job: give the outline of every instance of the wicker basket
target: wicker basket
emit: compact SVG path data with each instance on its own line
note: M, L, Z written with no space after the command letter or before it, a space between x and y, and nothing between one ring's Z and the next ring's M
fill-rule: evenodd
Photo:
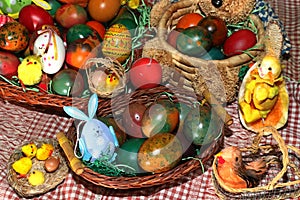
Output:
M124 91L127 80L124 67L116 60L112 60L111 58L107 57L105 58L90 58L90 59L86 61L84 69L85 68L86 69L89 87L92 92L97 94L99 97L104 98L111 98L112 96ZM104 75L107 76L107 74L113 74L117 78L119 82L118 85L111 89L104 88L103 86L105 83L102 84L102 88L96 85L99 83L98 79L96 84L93 80L93 75L99 72Z
M31 110L38 111L46 113L62 115L66 115L63 110L63 106L68 106L75 105L78 107L84 107L88 103L88 98L67 97L54 94L50 94L41 92L29 91L24 92L22 88L10 84L4 81L0 80L0 96L1 100L6 101L19 106L24 107Z
M141 176L129 177L122 176L120 177L112 177L100 174L87 167L85 167L81 161L74 156L73 149L73 145L76 138L74 127L65 135L61 133L57 135L58 140L64 151L69 161L71 169L78 175L84 179L96 185L97 185L109 188L120 189L125 189L142 188L165 184L186 176L191 172L202 167L199 160L193 159L183 161L174 168L166 172ZM144 104L148 104L159 99L170 98L167 96L161 94L174 94L171 90L163 86L160 86L155 88L144 90L138 90L130 94L122 95L115 97L114 104L116 107L113 109L122 113L128 104L129 103L138 102ZM205 148L199 156L203 165L212 157L215 152L217 152L223 143L224 135L224 130L220 136L215 139L212 143L202 148ZM109 100L100 105L101 111L97 114L100 116L106 116L112 114L111 104L111 100ZM176 98L180 96L180 102L192 104L190 102L196 99L190 99L189 93L180 91L176 89Z
M22 197L30 197L42 194L47 192L54 188L58 185L64 180L68 173L69 169L67 163L65 159L62 155L61 149L55 139L40 139L31 141L25 143L15 150L15 151L11 156L8 162L8 174L7 176L8 182L18 195ZM32 159L32 167L29 173L33 170L39 170L45 173L45 181L42 185L34 186L30 185L27 178L18 178L18 176L14 169L12 168L12 164L23 156L21 147L28 144L34 142L38 148L42 146L43 143L52 144L55 148L52 155L60 159L60 163L59 168L55 171L51 173L47 173L44 168L44 161L40 161L35 158Z
M217 195L222 199L279 199L296 198L300 196L300 173L299 169L300 161L300 149L285 144L282 138L275 128L271 127L264 127L254 139L251 147L242 149L243 160L252 161L252 158L264 155L268 156L270 152L277 153L276 155L280 158L280 163L270 165L266 175L260 182L258 186L253 188L239 189L235 189L225 185L224 183L217 173L216 164L217 159L215 157L213 164L213 174L212 179ZM271 134L277 143L276 145L260 145L262 137Z
M172 60L176 69L182 73L185 78L186 85L191 85L197 94L203 94L203 91L208 90L221 102L230 102L234 100L236 96L239 70L242 65L246 64L259 54L264 51L264 34L265 34L263 25L260 19L255 15L251 14L249 16L258 31L257 36L258 41L254 48L247 53L245 53L221 60L205 60L183 54L171 46L166 40L168 33L175 28L177 22L185 14L194 12L199 13L201 12L199 6L199 0L184 0L171 4L164 13L158 25L157 36L159 40L160 47L172 55ZM253 23L249 23L248 26L252 28ZM222 80L218 84L218 80ZM179 81L175 81L175 85Z

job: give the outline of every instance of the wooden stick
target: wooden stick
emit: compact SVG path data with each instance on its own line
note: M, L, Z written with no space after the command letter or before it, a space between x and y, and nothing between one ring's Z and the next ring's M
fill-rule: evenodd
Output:
M71 169L78 175L82 174L84 170L83 170L85 166L83 164L77 157L75 157L72 146L70 141L63 132L60 132L56 134L57 139L67 158L70 164Z

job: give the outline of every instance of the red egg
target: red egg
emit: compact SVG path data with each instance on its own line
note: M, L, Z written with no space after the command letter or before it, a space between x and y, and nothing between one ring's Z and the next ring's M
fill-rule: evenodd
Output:
M89 21L85 24L92 28L96 31L97 31L97 32L103 41L105 34L106 30L105 26L101 23L97 21L93 20Z
M143 57L136 60L132 65L130 70L129 71L129 78L132 84L135 88L139 88L144 89L151 88L155 87L161 83L162 79L162 68L160 64L155 60L156 59Z
M17 57L17 56L9 52L4 52L0 51L0 74L10 79L12 76L16 76L17 74L18 65L20 64L20 60Z
M23 7L20 11L19 16L19 22L25 26L30 32L33 32L40 28L41 26L46 25L54 25L54 22L52 17L47 11L40 7L33 4Z
M229 57L232 56L242 54L243 52L244 51L252 47L257 43L257 39L255 33L250 30L246 29L241 29L235 32L225 40L223 47L223 51L225 55Z
M131 103L126 108L122 116L123 122L123 126L125 129L127 134L133 137L138 138L144 138L145 136L143 135L141 127L142 123L142 118L144 113L146 109L146 106L143 104L135 103Z
M219 46L223 44L227 37L227 34L228 30L225 21L218 17L214 16L206 16L208 17L204 17L198 24L198 26L201 26L208 30L211 34L212 36L212 40L213 46Z
M58 23L65 28L67 28L67 29L77 24L84 24L87 20L88 19L86 10L82 7L76 4L64 4L56 11L55 18Z
M9 22L14 21L14 19L13 18L6 15L0 14L0 27L6 23Z

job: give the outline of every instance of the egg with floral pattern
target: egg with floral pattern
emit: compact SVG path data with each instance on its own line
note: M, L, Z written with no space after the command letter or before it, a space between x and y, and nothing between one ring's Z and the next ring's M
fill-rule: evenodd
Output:
M6 50L14 52L22 51L22 50L26 49L29 41L29 33L26 27L18 22L16 21L12 21L14 22L8 22L4 24L4 25L0 27L0 48Z

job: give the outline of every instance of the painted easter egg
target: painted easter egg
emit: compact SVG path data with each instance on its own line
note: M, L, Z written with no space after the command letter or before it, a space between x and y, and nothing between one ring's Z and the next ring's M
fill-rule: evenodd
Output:
M120 10L121 5L120 0L89 0L88 7L87 5L87 10L92 19L93 19L100 22L107 22L111 20L117 15L119 10Z
M203 55L212 48L212 40L211 35L209 31L203 27L198 26L194 26L184 29L178 36L176 42L176 46L178 50L184 54L191 56L198 57Z
M30 5L28 5L22 8L19 15L19 22L25 26L31 33L37 30L43 25L54 25L54 21L52 17L46 10L39 6L32 4Z
M76 40L72 43L68 45L66 53L66 59L65 59L67 64L77 69L79 69L83 67L84 65L86 60L91 57L95 57L97 52L92 50L95 48L99 43L100 45L100 41L91 37L87 37L89 38L78 39Z
M0 27L4 25L5 23L14 21L14 19L12 17L5 15L0 14Z
M142 144L144 143L145 139L141 138L130 138L132 139L128 139L118 150L117 153L116 162L119 164L126 165L132 168L133 168L135 173L140 173L144 172L139 165L138 162L137 158L138 152ZM128 172L133 171L129 169ZM128 168L124 168L125 170Z
M64 63L65 57L65 47L62 39L55 32L48 29L39 31L38 32L39 35L34 42L33 49L33 53L36 55L40 55L43 69L44 72L48 74L54 74L58 72L60 70Z
M225 21L218 17L214 16L206 16L208 17L204 17L198 24L198 26L201 26L208 30L211 34L212 38L212 45L215 46L220 46L223 44L227 37L227 34L228 30Z
M104 123L109 127L110 126L112 126L114 130L116 136L119 144L120 145L124 144L124 143L126 140L127 136L125 132L123 131L124 129L121 125L120 127L120 123L119 123L114 119L116 118L106 116L104 117L98 117L98 119Z
M143 116L142 123L142 130L145 136L150 137L156 134L166 132L172 132L175 130L179 123L179 112L174 103L171 102L167 100L161 100L159 101L154 103L147 108Z
M177 163L181 160L182 154L182 147L180 142L176 136L170 133L159 133L147 139L141 146L139 150L138 157L138 162L141 168L149 172L158 173L170 170L177 165Z
M87 20L88 18L86 10L82 7L78 5L74 4L67 3L58 8L57 12L56 10L55 18L57 22L58 23L65 28L67 28L67 29L77 24L84 24Z
M52 89L52 91L62 96L77 96L81 94L84 89L84 81L82 75L76 71L72 69L62 69L62 70L55 74L52 80L52 85L51 83Z
M81 136L81 138L85 144L85 150L91 155L92 159L91 162L95 159L100 158L103 156L107 156L110 158L112 158L116 148L115 138L108 127L102 122L96 119L91 119L86 122L82 129ZM84 155L82 160L87 160L84 158L89 158L89 156L88 155Z
M205 106L200 106L197 108L191 109L191 110L186 117L184 124L183 132L187 139L192 142L196 145L203 145L210 144L220 133L222 129L222 123L221 121L213 111L210 107L203 105Z
M109 28L105 34L104 39L102 45L102 52L104 56L110 57L117 60L121 63L125 62L125 61L129 56L131 52L132 44L131 34L130 33L126 26L122 24L114 24Z
M85 24L76 24L67 30L66 37L67 44L71 44L73 42L78 39L81 39L86 38L90 36L96 38L98 38L98 40L102 41L102 40L98 33L92 28Z
M122 119L123 125L127 134L133 137L138 138L144 138L145 136L143 135L142 128L142 120L144 113L147 108L145 104L138 103L132 102L134 103L130 103L125 109L122 115Z
M256 35L253 31L246 29L241 29L235 32L226 39L223 46L223 51L225 55L229 57L232 56L241 54L248 49L252 47L257 43L257 39Z
M26 49L27 46L29 41L29 33L26 27L20 23L16 21L12 21L14 22L9 22L0 27L0 48L6 50L14 52L22 51L22 50Z

